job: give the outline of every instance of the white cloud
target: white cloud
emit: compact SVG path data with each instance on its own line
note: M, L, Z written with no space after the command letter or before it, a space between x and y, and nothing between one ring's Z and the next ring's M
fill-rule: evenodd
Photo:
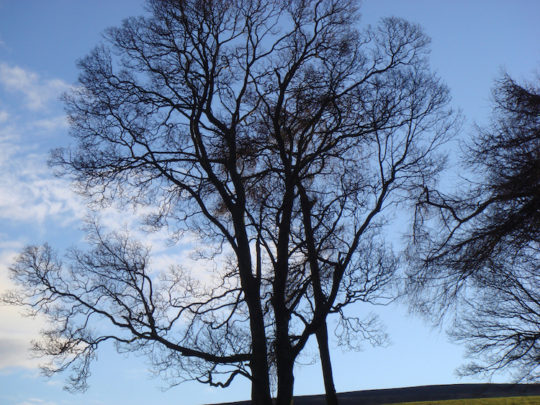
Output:
M65 117L53 115L47 107L51 100L68 87L62 80L43 80L37 74L18 67L0 63L0 89L22 94L23 99L2 100L6 110L0 110L0 193L0 225L10 233L14 231L18 234L0 234L0 295L14 287L8 276L8 268L27 241L35 242L36 231L41 231L44 220L53 219L57 230L85 216L84 203L70 190L70 184L67 180L54 177L46 162L48 147L46 138L41 137L42 132L49 132L66 127ZM28 318L21 315L19 308L0 304L0 369L5 372L18 368L32 369L37 367L38 361L30 356L30 341L39 337L39 332L46 324L43 317ZM18 103L24 103L23 109L42 110L39 115L39 120L32 119L33 113L19 114L12 114L11 111L22 111Z
M68 127L67 117L64 115L38 120L32 123L36 128L41 129L48 131L51 131L59 129L64 129ZM1 111L0 113L0 121L1 119Z
M53 98L68 87L62 80L42 80L38 74L0 62L0 88L20 94L24 97L13 101L25 104L25 108L40 110L39 119L22 120L21 108L15 104L8 105L6 111L0 110L0 199L0 226L8 224L7 229L16 229L17 236L0 234L0 294L13 287L6 270L26 242L36 243L36 233L46 229L46 236L60 231L68 225L79 228L87 213L86 206L83 200L72 191L69 179L55 177L46 163L48 149L47 138L40 136L45 132L52 132L66 128L66 119L47 107ZM0 304L0 372L10 372L15 368L35 369L40 360L30 358L30 341L39 337L39 330L47 325L43 317L29 318L22 317L17 308ZM172 264L181 264L188 268L207 268L206 264L194 263L190 256L190 249L168 249L166 230L150 234L141 232L139 219L145 208L134 211L110 208L98 213L106 230L128 229L134 237L153 247L152 258L153 269L158 271L166 269ZM188 241L195 245L195 238L189 236ZM39 402L27 400L26 404L38 404ZM57 240L59 244L70 243L65 240ZM26 113L26 117L33 115Z
M14 130L13 126L9 126L5 127L0 126L0 169L2 169L3 175L5 167L8 163L14 154L18 153L20 149L19 144L18 146L17 136Z
M30 398L26 400L24 400L23 402L19 402L15 405L57 405L57 403L55 402L48 401L37 398Z
M37 338L40 330L45 325L45 321L41 317L31 318L23 317L18 308L12 307L4 304L0 304L0 340L0 369L25 368L38 368L38 362L36 358L31 358L30 351L31 340ZM13 263L16 256L15 251L20 249L22 245L14 241L0 242L0 270L0 295L13 288L13 283L9 280L6 269Z
M0 181L0 220L4 220L41 224L48 218L52 218L64 224L84 216L84 205L71 189L69 180L56 178L46 162L49 147L44 143L48 140L40 136L44 132L52 132L66 127L67 123L64 115L43 114L39 120L22 121L18 116L12 118L7 111L0 111ZM27 97L30 104L35 107L44 106L46 101L67 85L59 79L42 81L37 74L15 67L0 63L0 84L14 90L22 91ZM17 105L11 105L12 109L17 110Z
M0 219L29 223L42 224L46 219L53 218L59 220L64 224L68 224L74 220L83 218L85 214L84 205L75 193L71 191L69 181L53 177L42 156L30 155L25 156L26 160L20 159L14 159L9 166L0 164L0 169L4 174L0 179Z
M71 88L67 83L59 79L50 79L46 80L41 78L38 74L24 69L18 66L11 66L5 63L0 63L0 84L9 91L17 93L21 93L25 97L26 107L34 111L46 109L47 103L59 97L61 93Z
M85 209L81 199L72 191L68 180L55 177L46 163L47 150L35 152L36 147L32 142L24 143L22 139L29 138L19 134L23 131L12 125L0 129L0 171L2 175L0 179L0 219L30 223L42 223L48 218L60 219L63 224L85 216ZM59 118L52 118L52 125L59 125Z
M19 337L11 339L0 336L0 369L23 368L30 368L37 367L35 360L30 358L29 349L31 344L25 339Z

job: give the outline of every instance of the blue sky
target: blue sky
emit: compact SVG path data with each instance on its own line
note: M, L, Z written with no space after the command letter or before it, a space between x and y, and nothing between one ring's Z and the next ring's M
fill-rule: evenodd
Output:
M123 18L144 12L140 0L0 0L0 292L8 288L7 267L17 252L26 244L47 241L59 249L82 241L80 227L86 212L84 205L72 192L66 180L54 178L46 163L48 149L68 143L67 128L58 96L77 80L75 62L100 41L101 32L107 27L119 24ZM361 24L375 23L380 17L394 15L421 24L432 40L432 66L452 90L454 105L462 110L466 119L461 136L464 140L472 134L471 123L485 123L490 111L490 87L503 69L519 80L540 77L540 2L533 0L498 1L494 0L363 0ZM39 375L36 359L28 359L28 342L40 330L43 320L22 318L14 308L0 306L0 403L7 405L128 404L194 404L230 401L249 398L249 385L244 381L225 391L189 383L163 391L163 382L149 374L144 359L116 354L110 347L105 347L94 367L89 390L84 394L71 394L62 390L64 375L47 379ZM453 371L464 361L462 348L448 343L443 331L430 329L422 320L408 316L405 308L393 306L376 310L387 325L392 343L389 347L373 349L367 346L360 352L344 352L335 346L332 351L337 389L341 391L477 381L456 379ZM324 388L317 363L296 367L296 394L321 393ZM134 215L109 210L101 214L108 226L130 226L135 222ZM172 260L183 253L159 250L164 236L157 234L149 238L162 260ZM316 356L312 347L301 360L305 364L313 363ZM501 375L497 381L505 381L509 376ZM360 313L367 308L359 307L354 309Z

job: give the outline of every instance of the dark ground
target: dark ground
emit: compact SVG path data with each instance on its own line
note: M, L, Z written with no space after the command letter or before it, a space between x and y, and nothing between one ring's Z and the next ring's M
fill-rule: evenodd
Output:
M370 405L387 404L401 402L477 398L524 396L540 395L540 384L456 384L452 385L437 385L375 390L358 391L339 393L338 396L340 405ZM294 405L325 405L324 395L312 395L308 396L295 396L294 401ZM214 404L217 405L249 405L251 401L242 401L224 404Z

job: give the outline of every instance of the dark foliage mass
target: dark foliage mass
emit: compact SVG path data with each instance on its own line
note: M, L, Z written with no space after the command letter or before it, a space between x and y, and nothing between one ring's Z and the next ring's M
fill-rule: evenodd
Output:
M471 356L482 359L481 363L471 363L460 371L464 374L490 373L503 369L514 369L517 380L536 381L540 380L540 88L519 84L505 75L497 84L493 92L494 100L493 120L489 127L480 130L468 154L469 163L477 170L477 180L471 183L469 191L452 196L426 190L418 207L416 253L421 260L415 262L421 270L411 276L415 304L422 302L430 313L440 314L458 302L458 315L454 328L449 332L457 341L465 342ZM426 217L431 214L436 215L443 230L435 232L427 228Z
M61 261L49 246L26 248L11 271L23 289L9 300L50 316L51 328L35 348L51 357L50 371L72 368L74 386L83 388L94 353L103 341L116 341L119 350L146 352L156 368L174 384L189 378L216 386L228 386L237 375L251 379L253 404L271 404L270 375L276 376L277 403L289 405L293 391L295 361L311 336L317 335L329 399L333 391L326 325L328 315L339 314L343 341L351 342L353 331L376 341L373 318L363 321L345 316L347 304L383 300L398 265L380 231L388 209L418 197L424 184L429 184L445 161L435 151L448 137L454 118L448 107L448 91L430 71L426 60L428 40L419 27L397 18L384 19L378 26L360 31L354 0L257 1L156 0L148 2L150 17L132 18L107 32L106 42L80 61L79 86L65 97L75 146L53 152L52 162L60 172L73 178L78 189L92 204L132 204L154 210L145 220L151 229L166 229L172 237L196 236L217 267L211 281L201 282L199 269L179 264L169 269L150 269L148 249L119 233L107 234L95 225L89 230L90 252L74 249Z

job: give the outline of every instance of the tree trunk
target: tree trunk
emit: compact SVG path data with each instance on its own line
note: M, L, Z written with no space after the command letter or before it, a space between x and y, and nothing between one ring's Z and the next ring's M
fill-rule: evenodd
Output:
M338 405L338 401L334 384L328 341L328 334L326 320L325 320L316 332L316 336L318 344L325 389L326 401L327 405Z
M260 288L259 281L252 276L250 252L245 233L243 233L244 238L239 238L244 244L245 248L241 250L242 254L238 256L239 265L242 287L245 293L245 298L249 313L251 337L251 357L250 364L252 383L251 401L253 405L272 405L272 401L270 387L267 343L264 322L264 316L259 295Z
M274 295L272 301L274 310L276 333L275 349L276 353L277 378L278 388L276 405L290 405L293 397L294 379L293 370L295 358L291 345L289 333L290 311L286 304L286 292L287 280L289 272L289 240L291 228L291 220L294 198L294 186L288 177L285 184L286 190L283 198L282 209L283 212L279 226L279 234L277 246L277 263L275 267L275 274L273 284L273 291Z
M294 377L293 373L294 363L291 359L291 357L288 353L284 354L276 353L277 357L277 371L278 389L277 396L276 405L291 405L293 399Z
M250 365L252 377L252 381L251 385L252 389L251 394L251 400L253 405L272 405L269 377L269 370L267 358L267 352L265 336L263 331L262 335L252 328L252 358Z
M282 301L275 306L276 332L275 352L276 358L277 380L277 398L276 405L290 405L293 397L294 379L293 370L295 357L293 354L291 345L289 339L288 318L286 314L285 307Z
M251 347L251 359L250 364L252 379L252 405L272 405L272 401L270 387L268 358L268 354L264 324L264 316L259 301L255 300L250 293L246 295L250 316L250 326L252 342Z

